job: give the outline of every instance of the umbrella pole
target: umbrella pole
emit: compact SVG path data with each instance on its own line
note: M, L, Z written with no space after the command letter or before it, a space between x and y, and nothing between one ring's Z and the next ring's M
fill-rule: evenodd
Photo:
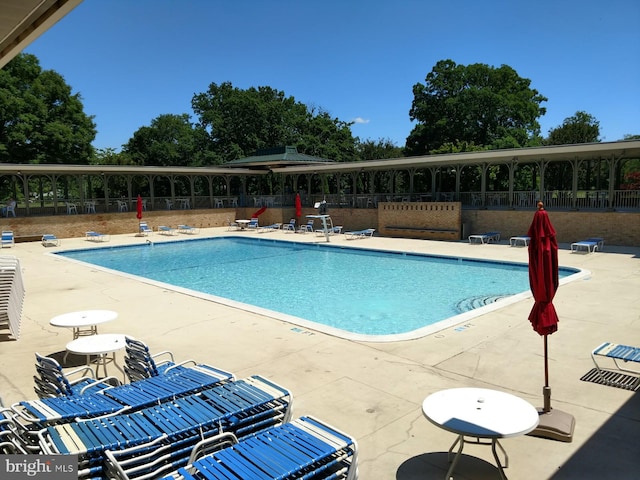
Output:
M548 358L548 343L547 339L548 335L544 335L544 371L545 383L543 389L543 396L544 400L543 413L547 413L550 412L551 408L550 402L551 398L551 390L549 386L549 381Z
M544 405L542 409L538 410L539 414L539 424L537 428L528 434L531 435L566 442L571 442L573 438L573 434L575 426L575 420L573 416L567 413L557 410L551 410L551 390L549 386L548 363L548 350L547 335L544 335L544 352L545 384L543 388L543 393Z

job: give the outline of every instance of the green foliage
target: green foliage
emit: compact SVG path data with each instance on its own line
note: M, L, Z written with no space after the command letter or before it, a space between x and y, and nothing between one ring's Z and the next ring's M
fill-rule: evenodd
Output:
M455 142L448 142L431 151L430 154L442 154L461 153L466 152L487 150L489 148L475 145L471 142L463 141L457 141Z
M36 57L28 54L19 54L0 71L0 162L9 163L87 164L93 153L92 143L96 134L93 118L84 113L80 94L71 94L71 89L59 74L50 70L43 72Z
M380 139L376 141L369 139L364 141L359 141L356 147L357 155L357 160L365 160L388 159L402 157L402 149L396 145L389 139Z
M511 67L504 65L496 69L484 64L458 65L451 60L442 60L437 63L426 77L425 84L418 83L413 86L414 99L409 113L411 120L417 122L407 139L405 150L406 155L422 155L434 152L447 144L455 145L462 142L484 147L500 148L523 147L539 141L540 126L537 119L547 111L540 105L546 98L530 87L530 80L519 77Z
M545 143L549 145L563 145L598 142L600 134L599 123L595 117L583 111L579 111L573 116L569 117L564 120L562 125L549 131L549 135Z
M203 128L191 124L189 115L185 114L179 115L164 114L153 119L150 126L139 128L124 147L123 151L129 158L132 163L138 165L175 166L199 166L204 164L217 163L209 153L208 143L208 135Z

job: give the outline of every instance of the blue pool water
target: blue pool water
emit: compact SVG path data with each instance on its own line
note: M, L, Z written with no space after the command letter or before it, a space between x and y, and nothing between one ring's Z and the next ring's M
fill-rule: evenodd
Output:
M59 252L62 256L110 269L224 298L297 317L344 331L365 335L390 335L410 332L529 289L527 264L521 264L361 249L320 244L305 244L273 240L223 237L133 246L112 247ZM577 269L561 268L560 277L577 273Z

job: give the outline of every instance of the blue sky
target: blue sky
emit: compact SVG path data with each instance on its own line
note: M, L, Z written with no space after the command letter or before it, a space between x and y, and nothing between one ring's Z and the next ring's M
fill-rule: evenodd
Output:
M413 126L408 116L413 98L412 86L425 78L439 60L450 59L459 64L510 65L546 98L547 114L540 119L543 136L580 110L593 115L600 123L602 141L615 141L627 134L640 134L640 3L636 0L488 0L449 0L443 3L420 0L108 0L86 0L24 50L37 56L43 68L56 70L83 99L86 114L94 116L98 131L94 147L118 149L138 130L160 114L193 114L190 103L194 94L205 92L211 83L230 82L239 89L267 85L344 121L356 121L351 132L362 139L388 139L402 147Z

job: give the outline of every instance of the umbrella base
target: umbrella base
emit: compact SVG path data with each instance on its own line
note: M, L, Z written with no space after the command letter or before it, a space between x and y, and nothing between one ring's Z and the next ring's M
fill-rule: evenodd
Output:
M539 409L539 424L536 429L529 433L529 435L538 437L549 438L555 440L566 442L572 442L575 423L574 417L568 413L552 409L546 412L542 409Z

